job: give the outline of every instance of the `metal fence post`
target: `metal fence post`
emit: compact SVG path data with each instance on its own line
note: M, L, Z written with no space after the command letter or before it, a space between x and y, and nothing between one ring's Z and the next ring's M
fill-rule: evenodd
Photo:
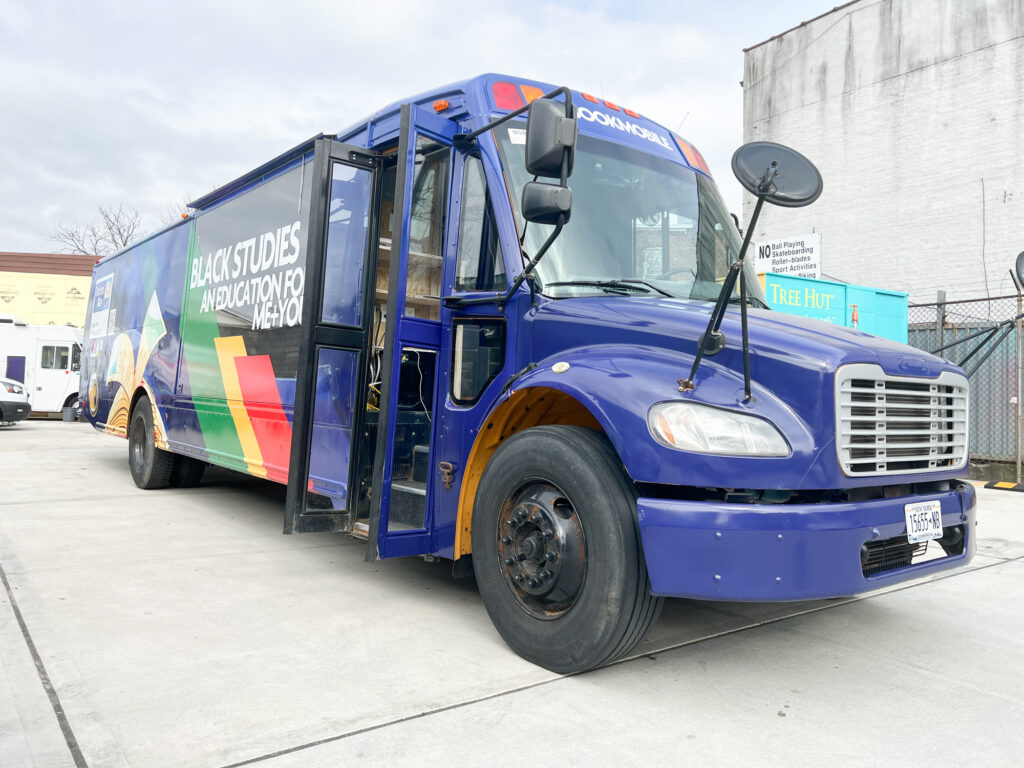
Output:
M1016 339L1017 343L1016 354L1016 433L1017 440L1016 465L1016 482L1019 486L1022 482L1022 444L1024 444L1024 364L1022 364L1022 325L1024 325L1024 319L1019 318L1016 323ZM1024 295L1022 295L1022 287L1017 285L1017 314L1021 315L1024 301Z

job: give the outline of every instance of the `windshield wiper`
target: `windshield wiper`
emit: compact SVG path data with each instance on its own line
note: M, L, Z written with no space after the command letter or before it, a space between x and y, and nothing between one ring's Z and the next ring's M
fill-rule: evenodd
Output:
M646 281L637 279L624 279L612 282L621 283L626 283L644 286L666 297L678 298L671 293L652 284Z
M606 292L629 296L629 292L650 293L656 292L666 296L672 295L638 280L571 280L546 283L543 288L567 286L598 287Z
M759 308L766 309L770 309L770 307L764 302L753 296L748 296L747 299L748 304L751 304ZM738 296L734 296L727 300L729 304L738 304L742 303L742 298Z

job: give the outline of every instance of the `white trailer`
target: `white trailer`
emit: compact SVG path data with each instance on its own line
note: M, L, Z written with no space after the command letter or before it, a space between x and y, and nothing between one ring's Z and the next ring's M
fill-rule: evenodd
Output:
M78 401L81 356L83 335L82 330L67 326L29 325L10 315L0 315L0 375L23 383L33 412L41 414L60 412L62 408L75 405Z

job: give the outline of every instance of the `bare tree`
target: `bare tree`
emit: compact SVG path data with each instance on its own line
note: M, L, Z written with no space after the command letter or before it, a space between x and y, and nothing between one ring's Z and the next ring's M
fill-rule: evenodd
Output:
M162 225L167 226L179 222L182 218L186 218L189 212L188 202L192 199L186 196L167 205L160 217Z
M117 208L99 206L100 221L80 227L61 223L57 227L50 239L61 244L63 252L100 256L104 256L122 249L135 240L141 223L141 216L133 207L121 203Z

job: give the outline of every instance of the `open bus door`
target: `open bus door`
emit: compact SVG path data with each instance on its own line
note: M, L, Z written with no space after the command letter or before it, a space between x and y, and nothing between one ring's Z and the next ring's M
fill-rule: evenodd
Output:
M379 158L363 149L323 138L314 141L313 180L308 231L302 333L298 359L284 533L352 530L359 472L360 456L358 436L362 434L367 398L367 362L373 317L374 269L379 206Z
M399 145L394 185L394 218L391 238L381 238L379 269L387 271L388 288L383 316L383 355L380 377L378 422L369 514L369 559L430 553L431 549L433 498L442 475L433 458L438 428L433 415L443 411L435 405L445 397L436 383L444 363L440 354L442 339L440 304L447 225L452 146L457 124L408 103L401 108Z

